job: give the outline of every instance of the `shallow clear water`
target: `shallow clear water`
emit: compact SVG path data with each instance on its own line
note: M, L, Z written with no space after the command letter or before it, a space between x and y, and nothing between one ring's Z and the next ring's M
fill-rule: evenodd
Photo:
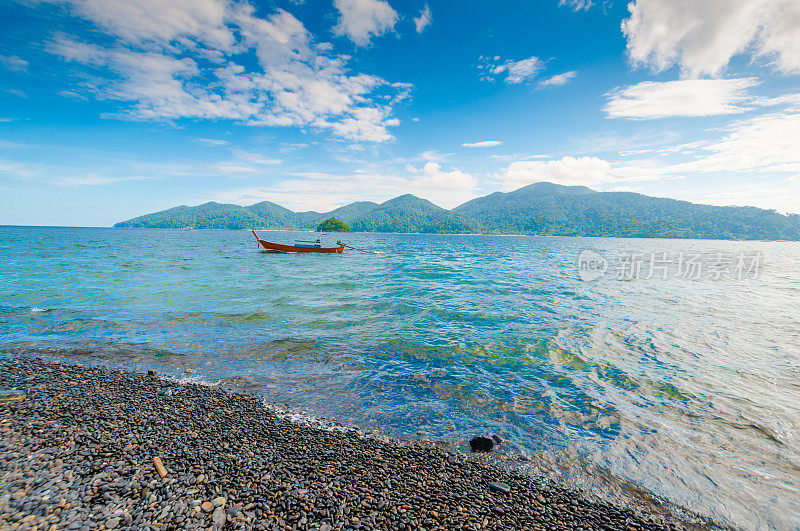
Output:
M724 524L753 528L799 528L800 512L800 245L796 243L430 235L352 234L343 238L359 250L335 256L259 253L249 232L0 227L0 349L9 354L34 349L130 368L154 367L180 378L186 368L198 371L189 378L260 392L278 402L342 422L380 428L392 436L422 436L459 443L477 433L498 433L509 441L505 448L551 462L588 488L598 478L580 471L601 471ZM719 254L760 258L755 274L706 278ZM647 260L636 279L622 270L622 257L629 251L669 256L670 265L648 276ZM594 283L581 281L576 264L583 249L592 249L610 260L609 271ZM675 256L702 255L702 278L683 278ZM304 235L276 231L266 238L287 243Z

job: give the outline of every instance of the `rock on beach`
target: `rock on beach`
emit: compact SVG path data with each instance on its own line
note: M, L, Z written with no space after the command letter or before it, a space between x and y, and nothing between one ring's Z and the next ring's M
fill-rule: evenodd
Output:
M120 529L314 529L323 530L388 529L624 529L633 531L695 527L667 513L588 500L576 491L541 483L482 458L459 458L429 443L380 441L348 431L324 430L284 420L262 405L263 398L190 384L179 385L151 375L44 361L21 356L0 359L0 388L25 390L25 400L0 403L0 529ZM157 457L169 473L161 478L153 459Z

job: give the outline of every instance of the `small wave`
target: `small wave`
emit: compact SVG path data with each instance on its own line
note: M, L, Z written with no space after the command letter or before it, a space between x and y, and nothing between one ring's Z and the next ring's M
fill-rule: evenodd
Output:
M306 412L293 409L285 408L269 402L267 398L263 398L263 403L264 407L272 412L278 417L294 424L309 426L325 431L346 433L351 432L361 435L363 434L358 428L343 426L333 421L327 420Z
M45 308L35 307L31 307L30 310L31 313L41 313L46 312L49 310Z

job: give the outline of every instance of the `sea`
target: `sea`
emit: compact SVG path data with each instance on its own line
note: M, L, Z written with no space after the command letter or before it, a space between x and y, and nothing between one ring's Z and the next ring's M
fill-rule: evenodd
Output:
M140 371L154 368L165 377L259 394L277 409L307 419L331 420L380 437L431 441L465 453L470 436L497 434L502 440L496 459L551 481L579 487L592 496L640 497L727 526L748 529L800 529L800 242L358 233L322 236L324 244L340 238L350 246L343 254L272 254L261 251L249 231L27 227L0 227L0 356L34 355ZM262 238L283 243L309 238L309 232L261 232Z

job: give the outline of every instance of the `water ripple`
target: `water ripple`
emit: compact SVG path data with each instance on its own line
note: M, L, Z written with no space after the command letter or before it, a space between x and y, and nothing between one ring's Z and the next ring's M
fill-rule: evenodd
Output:
M800 246L793 243L421 235L347 235L349 244L374 252L328 256L260 254L245 231L169 231L0 227L0 349L8 355L31 352L141 370L153 367L173 376L265 395L289 407L406 437L428 436L458 445L475 433L496 432L509 442L503 451L530 455L529 467L590 489L616 484L641 488L728 525L749 528L793 528L800 518ZM668 253L762 252L765 260L760 277L741 281L671 280L625 281L609 276L591 284L579 281L574 263L582 249ZM275 232L273 239L287 241L300 236Z

